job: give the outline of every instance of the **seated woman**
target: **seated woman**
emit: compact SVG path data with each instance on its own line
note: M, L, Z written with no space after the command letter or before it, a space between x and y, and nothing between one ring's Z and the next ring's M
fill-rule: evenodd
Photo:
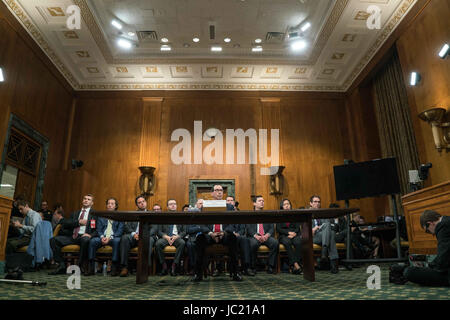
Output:
M276 226L279 236L279 243L284 245L288 254L289 264L293 274L301 274L302 270L301 263L301 242L300 223L295 223L285 222L283 223L277 223ZM292 210L292 205L289 199L283 199L280 204L280 209L285 210Z

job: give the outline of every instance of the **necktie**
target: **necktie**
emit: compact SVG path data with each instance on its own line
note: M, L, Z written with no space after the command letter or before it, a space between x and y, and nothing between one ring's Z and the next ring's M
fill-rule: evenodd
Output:
M76 239L78 237L79 229L80 231L80 226L79 226L75 228L74 231L73 235L73 239ZM84 208L82 211L81 218L80 216L79 220L83 220L85 215L85 211L86 212Z
M286 225L289 229L290 224L288 221L286 224Z
M214 231L215 232L220 232L221 231L220 228L220 224L215 224Z
M168 235L169 237L173 236L173 227L175 226L171 225L170 224L169 229Z
M258 231L260 235L264 235L265 233L264 234L263 224L258 224Z
M108 219L108 223L105 235L106 238L110 238L113 232L112 231L112 221Z

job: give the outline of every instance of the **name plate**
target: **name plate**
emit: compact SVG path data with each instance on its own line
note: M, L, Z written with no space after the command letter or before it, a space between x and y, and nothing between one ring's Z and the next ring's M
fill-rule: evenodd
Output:
M226 200L204 200L203 205L203 211L226 211Z

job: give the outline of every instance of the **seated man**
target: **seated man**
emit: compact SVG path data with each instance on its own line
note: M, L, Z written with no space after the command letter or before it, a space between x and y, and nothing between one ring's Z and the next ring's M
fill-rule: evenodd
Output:
M104 218L98 218L98 231L99 237L93 237L89 244L89 270L88 275L95 275L95 262L96 252L100 247L108 245L112 246L112 268L111 275L116 277L119 273L119 247L121 238L123 231L124 224L125 223ZM106 207L108 211L116 211L118 208L118 201L114 198L110 198L106 200Z
M251 266L251 270L256 270L256 266L257 252L258 248L262 245L266 245L270 250L269 257L267 263L267 273L272 274L275 272L275 268L276 262L279 246L279 242L273 237L274 233L274 223L259 224L247 224L246 226L247 236L250 242ZM263 210L264 206L264 199L260 194L253 199L253 205L255 211Z
M425 232L436 236L437 240L437 255L429 264L428 268L416 267L407 267L404 271L404 276L408 280L415 283L426 286L450 286L450 216L441 216L438 212L431 210L425 210L420 217L420 223Z
M160 225L158 229L158 239L155 246L157 256L162 268L160 275L167 275L168 271L167 265L165 261L164 248L167 246L176 246L176 251L173 264L172 265L170 271L171 276L177 276L179 271L180 261L184 252L185 242L183 239L186 234L184 225ZM177 209L177 205L176 200L170 198L167 202L167 210L175 212Z
M120 277L124 277L128 276L128 256L131 249L138 246L139 236L139 221L127 221L124 225L123 233L120 242L120 266L121 268ZM149 261L148 263L150 268L153 247L155 240L155 236L157 228L157 225L149 225ZM143 195L138 195L135 200L135 203L139 212L143 212L147 211L147 201ZM160 208L158 205L154 205Z
M195 250L196 252L195 242L198 234L204 232L208 232L207 228L202 225L186 225L186 239L185 243L187 249L189 265L189 271L190 275L194 274L193 268L194 269L196 261L196 257ZM194 208L188 208L188 212L198 212L202 211L203 205L203 199L198 199L196 203Z
M50 275L65 274L66 270L64 261L61 250L65 245L80 245L79 264L81 271L86 275L88 272L88 268L84 265L87 260L89 242L92 237L98 236L97 229L97 217L93 216L89 214L94 202L94 198L92 194L88 194L83 197L81 210L72 213L69 219L63 219L61 229L58 235L50 240L50 244L53 252L54 261L58 263L58 268L53 272L49 273Z
M8 238L6 244L6 248L5 253L8 254L13 253L18 249L25 246L29 245L33 232L38 223L42 221L40 214L32 210L29 206L28 201L24 200L18 200L17 205L18 209L24 217L22 223L18 221L12 221L12 227L16 229L16 233L21 235L17 237Z
M333 231L329 219L314 219L313 224L312 233L313 231L313 241L314 243L322 246L321 258L319 265L320 268L324 268L328 263L328 256L331 261L331 273L338 273L339 270L337 264L338 258L339 258L336 246L335 237L335 231ZM311 209L321 209L321 198L317 195L313 195L310 199L310 205Z
M250 260L251 262L250 253L250 240L246 237L246 233L245 224L235 224L235 229L233 232L236 237L238 249L239 249L242 263L242 270L244 275L251 276L255 276L255 271L251 269ZM232 206L232 211L238 211L236 204L235 198L232 196L227 196L226 200L227 206Z
M53 231L55 229L57 225L61 223L63 218L64 218L64 211L62 207L62 205L58 204L60 205L55 205L54 211L53 213L51 222Z
M196 254L195 275L192 280L197 282L202 280L203 274L203 268L206 263L205 258L205 251L207 246L216 243L222 244L228 247L230 262L230 275L234 281L242 281L242 277L238 271L237 248L237 243L236 236L233 231L236 231L236 225L231 224L227 225L223 224L216 224L214 225L205 225L201 227L201 231L197 235L195 244ZM221 200L223 196L223 187L220 185L215 185L212 189L212 197L216 200ZM227 205L227 210L233 210L232 205Z
M48 206L48 202L45 200L41 202L41 207L39 211L38 209L38 213L40 213L43 220L52 222L51 221L52 217L52 213L49 208Z

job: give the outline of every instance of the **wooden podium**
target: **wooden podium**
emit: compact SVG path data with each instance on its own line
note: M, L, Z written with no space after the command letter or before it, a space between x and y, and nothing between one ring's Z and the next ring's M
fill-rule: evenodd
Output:
M9 225L12 205L13 200L7 197L0 195L0 274L4 274L5 260L5 251Z
M440 214L450 216L450 181L446 181L446 182L402 196L402 202L406 219L409 245L409 252L416 254L436 254L437 250L437 242L435 236L430 234L425 233L424 229L420 226L420 217L423 211L428 209L437 211Z

